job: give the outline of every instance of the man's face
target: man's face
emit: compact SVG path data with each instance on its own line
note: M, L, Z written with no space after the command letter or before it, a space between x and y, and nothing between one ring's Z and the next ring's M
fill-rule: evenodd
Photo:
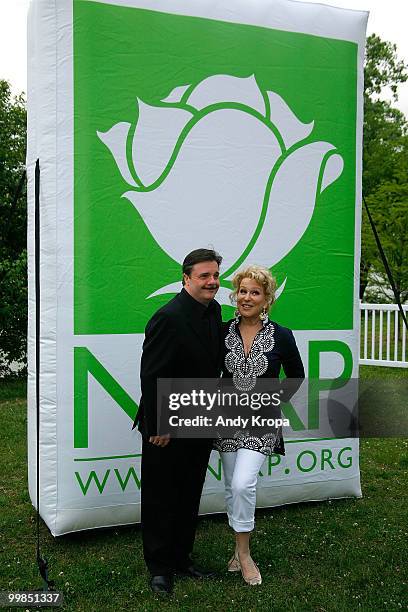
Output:
M183 276L185 284L184 285L185 290L195 299L206 306L215 296L219 288L219 269L218 264L214 261L209 261L207 262L201 262L193 266L190 277L185 274Z

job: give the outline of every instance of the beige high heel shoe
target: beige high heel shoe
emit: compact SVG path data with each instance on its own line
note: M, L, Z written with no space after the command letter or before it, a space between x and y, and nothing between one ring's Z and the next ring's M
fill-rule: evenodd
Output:
M227 568L228 568L228 572L238 572L241 570L241 566L238 558L235 552L233 556L230 560L229 560Z
M261 585L262 583L262 579L260 571L258 567L254 561L255 572L251 572L245 575L242 567L238 558L238 562L240 566L242 576L244 580L248 585L252 586Z

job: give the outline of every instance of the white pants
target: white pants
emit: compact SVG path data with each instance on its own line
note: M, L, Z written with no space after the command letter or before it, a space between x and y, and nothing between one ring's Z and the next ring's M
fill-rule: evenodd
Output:
M248 532L254 530L254 519L256 503L256 489L258 473L266 457L264 454L252 450L241 448L234 452L220 452L223 467L225 482L225 495L228 518L230 527L236 532Z

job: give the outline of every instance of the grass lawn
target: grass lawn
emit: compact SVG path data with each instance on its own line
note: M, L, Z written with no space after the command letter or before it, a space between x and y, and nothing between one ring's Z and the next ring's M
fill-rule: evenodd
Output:
M134 610L237 611L314 611L318 612L358 610L370 611L407 609L407 503L408 439L391 438L361 440L361 469L363 498L299 504L268 510L257 511L257 525L252 547L254 559L259 562L264 582L260 587L247 587L238 574L226 574L226 563L233 549L231 536L224 515L200 519L195 550L199 563L219 571L218 578L202 582L182 578L176 582L174 595L166 601L150 594L142 554L140 530L138 526L83 532L54 539L41 523L42 552L49 560L51 578L56 581L56 588L63 591L65 599L64 610L88 612ZM35 561L35 514L28 496L26 476L26 409L24 383L11 383L0 388L1 440L0 469L2 475L0 489L0 590L23 590L40 588L41 584ZM408 377L408 370L362 366L361 377Z

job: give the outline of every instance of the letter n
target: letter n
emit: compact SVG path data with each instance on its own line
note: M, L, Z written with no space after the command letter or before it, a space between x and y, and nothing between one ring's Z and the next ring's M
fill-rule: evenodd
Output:
M91 374L112 398L133 421L139 408L137 404L88 349L84 347L74 347L74 448L88 448L88 375Z

